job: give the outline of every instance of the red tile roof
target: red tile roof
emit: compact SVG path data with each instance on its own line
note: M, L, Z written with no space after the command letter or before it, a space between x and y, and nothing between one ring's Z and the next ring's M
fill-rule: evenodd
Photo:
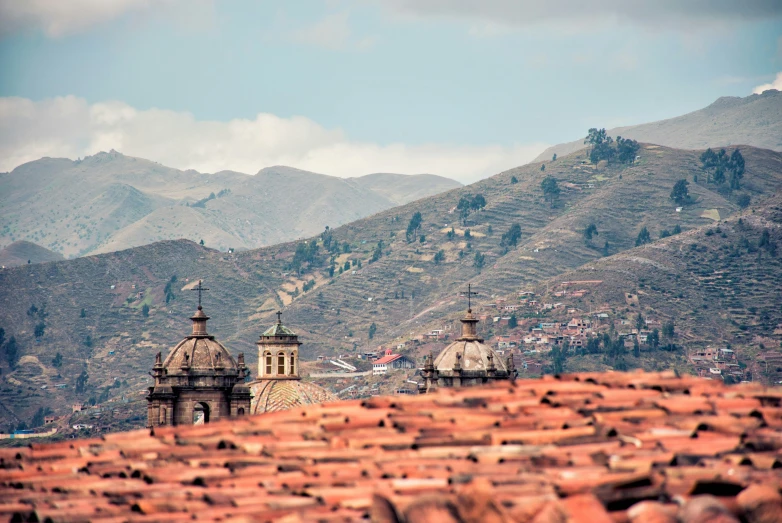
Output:
M734 386L665 372L584 374L500 383L482 388L446 389L428 395L383 397L332 403L197 426L171 427L112 434L97 438L0 449L0 520L69 522L82 521L346 521L369 517L382 522L632 522L774 522L782 515L782 391L749 384Z
M386 355L373 362L373 364L387 364L392 362L402 357L402 355L400 354L389 354L391 355Z

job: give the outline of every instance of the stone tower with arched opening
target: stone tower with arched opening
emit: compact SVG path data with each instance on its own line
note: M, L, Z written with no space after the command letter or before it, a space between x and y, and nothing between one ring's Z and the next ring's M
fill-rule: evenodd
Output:
M248 372L244 362L244 355L240 353L235 361L226 348L207 332L206 324L208 319L200 304L192 318L192 333L173 348L166 359L162 360L161 353L157 354L152 374L155 380L154 386L149 389L148 402L148 427L207 423L227 418L250 414L251 392L244 382Z

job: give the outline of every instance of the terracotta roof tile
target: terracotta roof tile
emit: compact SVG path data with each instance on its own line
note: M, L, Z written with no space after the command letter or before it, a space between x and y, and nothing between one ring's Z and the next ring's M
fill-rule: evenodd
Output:
M376 521L590 522L664 523L706 521L777 521L782 510L782 390L766 390L753 383L730 388L718 381L676 376L672 372L592 373L501 383L478 388L444 389L428 395L383 397L324 404L198 426L166 427L12 449L0 449L0 520L103 521L350 521L374 517Z

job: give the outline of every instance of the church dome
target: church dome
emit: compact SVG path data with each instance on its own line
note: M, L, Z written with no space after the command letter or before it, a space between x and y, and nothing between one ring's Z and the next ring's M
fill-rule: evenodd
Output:
M441 372L448 372L458 367L463 371L478 371L485 372L492 368L496 371L507 372L507 367L500 356L490 347L484 344L484 340L477 335L477 326L478 320L473 314L469 309L467 314L462 320L462 335L445 348L434 361L434 368Z
M206 322L208 318L200 306L191 319L193 323L193 332L174 347L163 363L163 367L167 370L168 375L191 371L199 372L208 372L221 371L236 372L238 367L236 362L227 349L206 332Z
M338 401L337 397L332 393L316 384L299 380L283 380L272 379L255 381L249 384L252 395L250 414L260 414L285 410L307 405Z
M458 361L464 371L487 371L491 365L489 360L492 360L494 367L497 371L507 371L506 365L498 354L490 347L481 342L473 340L457 340L452 343L441 352L434 361L434 367L441 372L446 371L452 371Z

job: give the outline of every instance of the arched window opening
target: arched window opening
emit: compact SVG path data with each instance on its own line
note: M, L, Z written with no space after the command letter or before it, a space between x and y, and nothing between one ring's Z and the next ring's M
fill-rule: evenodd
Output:
M290 354L290 362L289 371L290 375L294 375L296 374L296 370L295 353Z
M285 356L282 352L278 354L278 365L277 374L281 376L285 376Z
M165 405L160 407L159 418L159 424L164 426L167 422L167 418L166 417L167 413Z
M272 367L273 365L272 356L270 353L266 353L265 360L265 375L271 375L272 373Z
M245 412L244 408L241 408L241 407L237 409L237 416L244 416Z
M199 425L204 424L209 422L209 407L204 403L199 402L194 406L193 415L193 425Z

